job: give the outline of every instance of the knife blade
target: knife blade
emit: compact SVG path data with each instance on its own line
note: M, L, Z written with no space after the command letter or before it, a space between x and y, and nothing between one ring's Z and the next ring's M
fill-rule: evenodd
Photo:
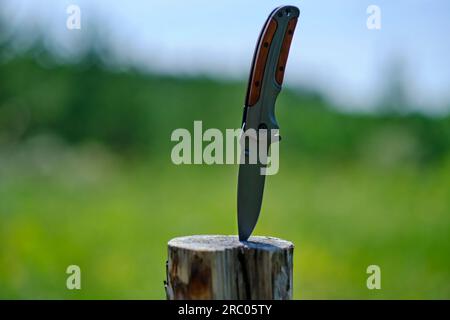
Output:
M281 89L289 51L292 39L300 12L296 6L283 6L274 9L266 20L258 39L251 68L244 107L242 123L243 135L241 139L241 146L242 154L238 177L238 188L237 204L239 241L247 241L251 234L257 222L261 208L265 181L265 177L260 170L266 166L257 149L251 147L251 139L259 140L262 135L258 134L262 128L268 131L279 128L274 112L276 99ZM275 141L271 135L267 134L267 152L271 143ZM245 133L254 130L257 135L251 136ZM249 161L256 156L257 162ZM251 153L256 151L256 155Z

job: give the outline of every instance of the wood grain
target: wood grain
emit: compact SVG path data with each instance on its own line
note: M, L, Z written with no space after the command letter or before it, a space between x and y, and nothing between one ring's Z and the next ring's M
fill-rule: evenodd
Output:
M258 102L260 96L263 78L269 51L273 38L277 28L277 24L276 20L272 18L268 24L267 24L260 41L258 45L257 53L255 59L254 66L253 66L251 79L249 84L250 88L247 104L247 106L252 106Z
M275 78L278 84L281 85L283 81L288 57L293 36L296 26L298 18L294 18L289 21L284 37L277 65L276 73Z
M166 291L168 300L193 299L292 299L292 284L293 244L287 241L270 237L252 237L246 242L240 242L236 236L202 235L182 237L170 240L168 244L168 251Z

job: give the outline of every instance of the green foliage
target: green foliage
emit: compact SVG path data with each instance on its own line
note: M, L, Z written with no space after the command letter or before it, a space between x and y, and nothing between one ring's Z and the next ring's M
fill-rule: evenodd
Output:
M204 127L227 128L239 128L245 89L245 83L219 81L201 77L181 78L145 75L133 71L125 72L113 72L89 60L78 65L43 67L33 59L17 58L0 65L1 82L0 93L0 141L4 143L19 142L40 133L54 133L73 145L91 141L97 141L121 153L156 156L170 149L170 134L177 127L191 128L194 120L203 120ZM316 94L302 91L286 90L281 93L277 107L277 113L282 136L289 141L287 152L296 156L300 155L317 159L333 160L338 159L354 159L367 151L368 144L375 143L373 152L382 154L384 145L398 139L400 144L410 144L407 156L411 162L422 163L438 160L446 156L450 145L450 117L437 119L418 114L399 115L347 114L338 112Z

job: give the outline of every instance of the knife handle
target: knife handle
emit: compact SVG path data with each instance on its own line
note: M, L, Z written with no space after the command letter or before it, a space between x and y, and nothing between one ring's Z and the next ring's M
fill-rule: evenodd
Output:
M255 104L259 99L261 92L263 78L270 47L275 33L277 28L277 23L275 19L269 17L268 21L263 29L259 39L253 62L249 83L248 90L248 94L246 104L247 106L251 106Z
M263 90L265 72L269 71L273 76L278 86L282 85L287 60L291 43L299 14L298 8L291 6L283 6L275 9L269 16L260 34L255 51L250 74L245 105L250 107L256 104L260 98ZM268 62L270 67L275 69L266 70Z
M286 29L283 41L281 48L277 66L275 78L277 82L281 87L284 77L284 73L288 57L293 36L296 26L298 18L292 18L288 23L287 29Z

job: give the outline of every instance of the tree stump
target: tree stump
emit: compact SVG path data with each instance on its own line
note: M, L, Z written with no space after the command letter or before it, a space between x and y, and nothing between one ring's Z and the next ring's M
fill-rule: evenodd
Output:
M237 236L203 235L195 235L184 237L174 238L168 242L167 278L165 284L167 299L172 300L189 299L245 299L250 300L292 299L293 243L276 238L255 236L244 242L240 242Z

